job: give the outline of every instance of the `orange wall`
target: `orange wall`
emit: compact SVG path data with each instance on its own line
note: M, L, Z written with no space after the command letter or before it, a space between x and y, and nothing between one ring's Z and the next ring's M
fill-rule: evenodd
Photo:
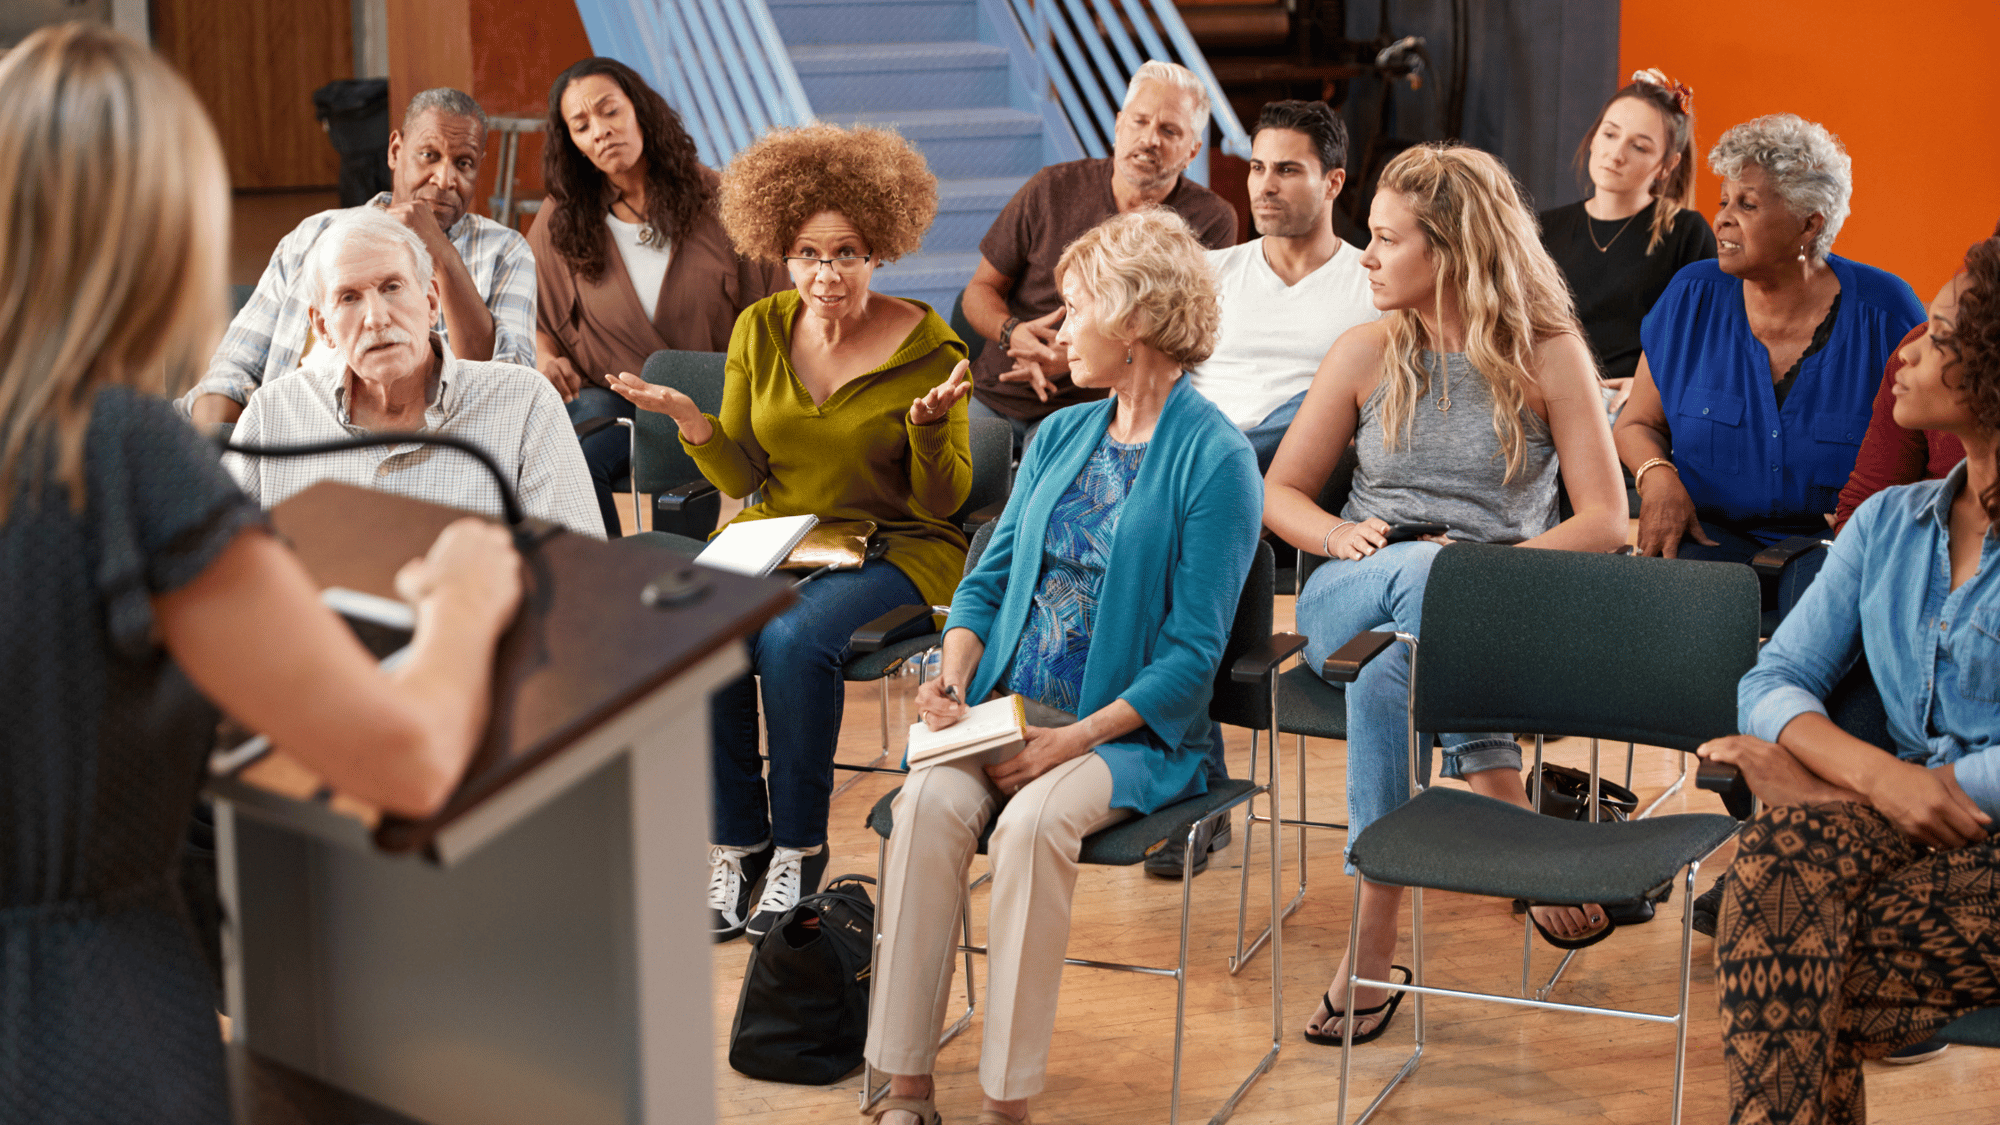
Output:
M1823 124L1841 138L1854 162L1854 191L1850 213L1833 252L1896 273L1911 284L1925 304L1955 271L1968 245L1991 234L2000 215L2000 150L1991 125L2000 107L2000 67L1993 58L2000 41L2000 5L1990 0L1911 0L1888 6L1873 0L1625 0L1621 7L1621 76L1652 65L1694 88L1698 144L1702 162L1698 205L1712 215L1718 182L1706 169L1706 149L1729 126L1765 113L1792 112Z

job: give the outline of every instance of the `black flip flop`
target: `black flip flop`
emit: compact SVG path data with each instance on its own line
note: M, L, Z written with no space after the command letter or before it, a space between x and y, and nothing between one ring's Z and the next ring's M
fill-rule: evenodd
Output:
M1544 926L1529 911L1528 916L1531 923L1544 940L1557 949L1574 950L1585 948L1603 941L1615 931L1619 923L1610 911L1606 910L1602 927L1580 938L1563 938L1558 936ZM1530 904L1534 905L1574 905L1572 904Z
M1354 1014L1356 1018L1371 1016L1386 1010L1386 1014L1371 1030L1354 1034L1352 1042L1357 1045L1373 1041L1386 1031L1405 992L1393 990L1387 1000L1374 1006L1358 1010ZM1342 1043L1342 1036L1302 1031L1304 1038L1313 1044L1339 1047ZM1346 1017L1347 1013L1334 1007L1330 989L1323 995L1323 1004L1330 1013L1328 1022ZM1413 981L1413 973L1408 967L1392 964L1392 968L1403 972L1403 985Z

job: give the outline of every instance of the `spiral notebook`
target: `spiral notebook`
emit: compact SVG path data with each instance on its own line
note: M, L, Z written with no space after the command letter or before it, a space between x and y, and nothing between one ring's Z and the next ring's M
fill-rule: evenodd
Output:
M695 559L696 563L741 574L760 577L769 575L790 553L819 521L814 514L733 522L725 527Z

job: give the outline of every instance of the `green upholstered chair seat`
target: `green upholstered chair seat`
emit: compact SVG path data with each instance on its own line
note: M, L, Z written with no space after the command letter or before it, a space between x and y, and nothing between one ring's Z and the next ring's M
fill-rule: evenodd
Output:
M1561 820L1463 790L1434 786L1369 826L1351 845L1349 858L1363 875L1375 882L1552 903L1603 903L1634 899L1673 878L1678 871L1729 839L1739 826L1732 817L1708 814L1690 814L1594 824Z
M1949 1024L1938 1033L1936 1038L1952 1043L1969 1046L1986 1047L2000 1047L2000 1008L1985 1008L1967 1014Z
M1345 739L1347 735L1344 689L1322 679L1302 662L1278 676L1278 708L1280 730L1286 733L1318 738Z
M623 537L616 542L623 544L640 545L666 549L687 557L692 557L700 553L707 545L703 540L668 532L646 531Z
M1174 803L1146 816L1129 819L1086 837L1082 842L1079 863L1109 866L1129 866L1140 862L1169 839L1183 837L1194 824L1254 788L1249 781L1231 780L1211 785L1208 793ZM880 837L887 839L893 828L892 803L900 788L881 797L871 811L867 823ZM990 820L979 840L978 851L984 855L994 822Z

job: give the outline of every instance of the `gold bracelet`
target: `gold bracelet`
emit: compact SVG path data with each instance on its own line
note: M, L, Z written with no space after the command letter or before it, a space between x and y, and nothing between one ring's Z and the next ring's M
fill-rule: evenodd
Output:
M1674 463L1665 458L1653 458L1642 464L1635 474L1633 488L1637 492L1646 473L1655 467L1664 466L1675 472L1678 477L1678 470Z

